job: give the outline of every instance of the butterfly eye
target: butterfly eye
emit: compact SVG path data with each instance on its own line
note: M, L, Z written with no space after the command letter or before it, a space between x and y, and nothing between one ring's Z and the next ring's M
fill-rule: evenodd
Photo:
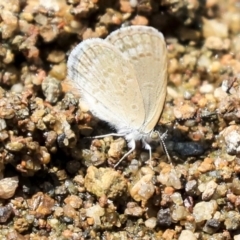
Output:
M157 131L152 131L150 135L150 138L155 141L159 140L158 141L161 139L160 138L160 133Z

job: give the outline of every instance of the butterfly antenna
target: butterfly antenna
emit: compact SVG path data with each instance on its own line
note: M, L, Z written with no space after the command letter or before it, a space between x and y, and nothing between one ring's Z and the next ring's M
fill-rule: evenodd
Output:
M161 135L160 138L160 142L166 155L169 162L172 163L171 158L169 154L165 143L165 139L167 138L167 131Z

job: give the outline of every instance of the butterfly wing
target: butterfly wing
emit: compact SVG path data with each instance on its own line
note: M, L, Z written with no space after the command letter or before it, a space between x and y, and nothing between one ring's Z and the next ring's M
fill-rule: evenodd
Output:
M128 60L118 49L105 40L97 39L92 39L86 40L79 44L71 53L68 60L68 75L71 80L73 87L77 89L81 92L81 97L87 102L92 113L100 119L109 123L117 129L139 129L143 124L145 117L142 95L138 83L133 65Z
M142 96L144 102L145 116L144 123L141 129L142 132L148 133L154 128L158 121L162 112L166 96L167 80L167 50L163 35L155 29L151 27L139 26L128 27L122 28L110 34L106 39L109 42L118 48L131 62L134 66Z

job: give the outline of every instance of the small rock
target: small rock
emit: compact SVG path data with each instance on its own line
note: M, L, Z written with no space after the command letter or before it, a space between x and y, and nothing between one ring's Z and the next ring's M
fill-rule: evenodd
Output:
M27 221L28 220L22 217L19 218L14 221L14 229L19 232L22 233L28 230L31 224Z
M224 224L227 230L235 230L239 229L240 225L240 214L238 212L234 211L229 211L228 213L227 211L225 222L224 220Z
M154 217L152 217L148 219L145 221L145 226L151 229L154 229L157 223L157 219Z
M120 0L119 2L120 6L120 10L124 13L131 13L135 10L134 9L132 6L131 1L125 0Z
M188 230L182 230L182 231L178 239L179 240L187 240L185 239L192 240L197 240L197 238L192 231Z
M207 83L203 83L201 87L199 89L200 93L205 94L209 93L213 93L213 92L215 88L213 85L214 84ZM207 98L206 101L208 101Z
M196 156L200 155L204 153L204 149L201 143L195 142L191 142L187 141L189 142L177 142L173 144L173 151L177 152L179 155L183 157Z
M62 62L58 64L54 64L49 72L49 76L50 76L57 79L57 80L61 80L61 81L65 79L67 72L67 67L65 62Z
M182 188L182 184L180 178L181 175L174 169L173 168L167 169L168 168L163 168L163 169L160 173L160 174L157 178L158 181L162 184L166 186L171 186L176 189L180 189Z
M205 201L211 199L211 198L213 195L218 185L215 181L211 181L206 184L204 192L202 194L202 199Z
M3 39L7 39L13 36L18 26L18 19L13 12L9 11L5 9L1 9L0 13L1 19L2 38Z
M233 239L236 240L240 240L240 234L236 235L235 235Z
M232 125L230 126L225 128L221 133L221 134L224 138L225 143L227 147L227 153L234 155L240 153L240 127L236 125Z
M139 180L139 181L134 184L130 190L130 193L132 197L135 201L142 201L144 204L150 198L151 198L155 191L155 188L152 182L153 175L152 174L148 174L144 176Z
M185 186L185 190L187 194L192 196L197 194L198 190L198 185L196 180L191 180L187 182Z
M164 239L174 239L174 236L176 236L176 230L170 229L171 228L167 229L166 229L163 234L162 237Z
M214 200L209 201L211 202L200 202L195 205L193 209L193 215L195 219L196 223L200 223L205 220L211 219L213 215L217 209L217 202Z
M197 109L195 105L194 105L190 102L184 102L178 101L180 102L177 102L173 109L173 111L175 118L180 119L187 119L192 118L195 114Z
M55 201L47 195L41 192L36 193L31 199L28 200L28 205L30 209L34 211L34 213L35 217L39 218L43 218L46 216L51 214L52 213L52 209L54 205Z
M207 37L213 36L223 38L227 38L228 36L228 28L227 24L226 24L214 19L208 19L204 18L203 21L203 25L202 29L204 38L209 38Z
M42 37L44 42L47 43L52 42L57 36L59 32L59 28L58 30L57 26L53 25L44 25L46 26L41 26L39 29L39 33L41 37Z
M21 234L17 232L17 231L12 229L12 231L8 232L7 236L6 234L7 239L16 240L25 240L25 237Z
M108 152L109 157L112 157L116 159L120 159L122 155L123 151L123 149L126 145L126 141L122 138L118 138L118 139L114 141L110 144L110 148Z
M47 57L47 60L52 63L58 63L64 60L65 58L65 52L58 50L54 50L50 52Z
M214 159L209 158L205 158L203 162L202 162L198 168L199 171L203 173L210 171L214 169L213 160Z
M172 200L174 204L178 205L182 205L183 204L183 200L181 194L178 192L174 192L176 193L172 193L170 197Z
M89 217L93 218L94 220L94 225L96 226L100 226L101 224L101 222L100 217L104 216L105 212L104 208L100 207L97 203L97 205L95 205L91 207L86 209L86 216Z
M146 26L150 23L149 22L148 18L144 17L146 16L136 15L134 19L131 21L132 25L141 25Z
M67 204L64 206L63 207L63 216L64 216L70 219L74 220L78 214L77 212L71 205Z
M232 181L231 189L234 194L239 195L240 195L240 180L238 178L234 178Z
M163 227L169 227L171 225L172 221L171 216L171 212L169 208L165 208L167 209L160 209L157 215L157 221L158 225L162 226Z
M13 211L13 209L11 205L12 204L9 204L5 206L1 206L0 209L0 223L4 223L8 220L11 215Z
M203 229L203 231L209 234L212 234L216 232L220 226L221 222L217 219L213 219L215 218L211 219L207 220L207 221L204 226Z
M105 195L109 198L113 199L119 196L120 196L126 191L127 187L127 183L126 181L121 174L114 170L109 168L101 168L97 169L96 167L92 166L90 166L87 171L87 173L85 177L85 186L88 191L94 194L99 197Z
M224 50L228 50L228 49L230 45L230 41L226 39L224 40L223 40L220 38L215 36L211 36L207 38L205 44L206 47L211 50L217 50L219 51Z
M21 142L16 140L17 141L14 141L10 142L5 145L6 149L8 149L10 151L17 152L21 151L24 147L25 146L24 143Z
M18 185L19 182L18 177L12 177L8 178L5 178L0 180L0 199L7 199L11 198L14 194Z
M182 220L186 219L186 218L189 213L188 212L184 206L178 206L172 211L172 215L171 215L173 220L177 222Z
M46 101L52 103L56 103L62 92L62 87L60 81L52 77L46 77L42 83L42 89L43 93L46 98Z
M78 209L81 207L83 202L81 198L75 195L72 195L68 197L64 200L65 203L71 205L73 208Z
M133 202L129 202L127 205L127 207L124 212L124 214L132 216L142 216L143 212L143 210L137 203Z

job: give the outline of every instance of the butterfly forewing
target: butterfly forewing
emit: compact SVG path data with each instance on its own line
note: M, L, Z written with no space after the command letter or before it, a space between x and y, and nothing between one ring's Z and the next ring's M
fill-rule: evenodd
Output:
M69 77L72 81L73 85L80 90L81 96L88 104L91 111L99 118L110 123L112 125L117 129L125 128L128 129L138 129L143 125L145 117L144 104L138 80L132 63L115 47L108 42L98 39L90 39L79 44L72 52L69 57L68 64L68 71Z
M131 62L133 64L144 104L145 117L143 125L141 126L141 130L146 133L150 132L156 124L162 112L164 103L165 102L167 81L167 54L166 45L162 34L153 28L141 26L135 26L133 27L126 27L112 33L105 39L108 41L119 49Z

